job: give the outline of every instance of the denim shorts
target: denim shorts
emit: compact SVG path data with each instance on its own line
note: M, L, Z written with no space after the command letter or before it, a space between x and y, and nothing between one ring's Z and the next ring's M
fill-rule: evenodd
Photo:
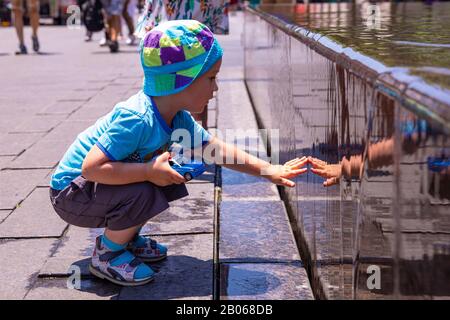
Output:
M121 16L123 11L124 7L125 0L101 0L103 7L103 8L108 16L116 15Z
M64 190L56 190L50 187L50 199L54 209L59 216L65 221L70 224L81 227L96 228L108 228L112 230L122 230L143 224L148 220L169 207L169 202L182 198L188 195L187 187L184 184L161 187L149 182L145 182L122 185L108 185L96 183L86 180L83 176L79 176L72 181Z

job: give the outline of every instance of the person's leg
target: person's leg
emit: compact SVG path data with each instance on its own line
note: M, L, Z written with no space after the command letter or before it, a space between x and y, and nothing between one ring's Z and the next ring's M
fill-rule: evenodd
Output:
M92 39L93 33L91 31L87 30L86 29L85 39L83 39L87 42L90 42Z
M122 244L129 242L128 247L129 251L144 262L154 262L162 260L167 257L168 248L149 237L145 237L139 234L142 228L148 221L137 218L130 221L129 214L125 215L112 215L115 217L109 221L110 228L105 232L106 236L111 235L114 239ZM130 185L127 191L124 191L122 196L135 199L133 200L128 200L129 206L129 211L138 216L143 214L147 215L153 211L161 211L168 207L168 203L182 198L187 196L188 192L185 185L172 185L164 187L157 187L150 183L141 183L143 184ZM129 228L133 221L139 221L144 221L137 225ZM118 234L115 230L121 230ZM106 188L102 185L101 189Z
M143 225L140 225L126 229L117 231L115 230L111 230L107 228L105 230L105 234L108 238L109 239L115 243L122 245L128 244L136 235L142 226Z
M32 29L32 35L37 37L37 35L39 24L39 17L40 19L39 12L39 0L29 0L28 3L28 7L30 18L30 22Z
M106 0L101 0L103 7L101 11L102 11L102 13L104 24L104 37L99 41L99 45L102 46L106 46L108 43L110 38L109 33L109 28L108 19L109 15L106 11L106 9L109 4Z
M110 38L109 47L111 52L117 52L119 49L118 37L120 24L120 15L111 15L108 20L108 23L110 27L109 30L109 34Z
M14 24L16 32L19 42L20 51L16 53L19 54L26 54L26 48L24 44L23 25L23 1L21 0L13 0L12 3L12 10L14 14Z
M142 266L138 261L152 262L164 259L167 255L167 248L147 237L143 237L138 234L141 228L150 218L168 208L168 199L165 192L172 192L173 198L169 196L170 200L185 196L188 192L183 192L183 185L171 188L161 188L147 182L120 186L97 184L95 200L101 203L108 204L105 233L97 241L90 268L91 273L97 276L122 285L135 285L147 283L155 276L151 268ZM96 212L91 206L90 212Z
M30 22L32 29L32 34L33 50L36 52L40 51L39 50L39 43L37 34L39 25L39 0L28 0L28 7L30 18Z
M123 13L120 13L119 16L119 22L117 26L118 27L117 30L117 36L118 40L123 38L124 35L122 29L122 25L121 14Z
M134 27L133 18L130 16L128 7L130 4L130 0L125 0L122 15L126 23L128 30L128 39L133 40L134 43Z
M117 41L118 37L120 20L120 16L116 15L112 15L109 17L108 18L109 32L109 36L111 41Z

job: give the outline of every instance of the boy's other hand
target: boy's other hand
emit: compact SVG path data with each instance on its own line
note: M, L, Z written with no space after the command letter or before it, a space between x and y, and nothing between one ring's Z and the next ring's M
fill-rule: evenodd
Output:
M262 175L268 175L268 179L275 184L284 186L289 187L295 187L295 183L291 179L297 176L306 172L308 168L301 168L308 163L308 158L303 157L301 158L296 158L287 162L283 165L272 165L263 171L265 171Z
M327 180L322 184L326 187L328 187L339 183L342 173L341 164L329 164L319 159L311 157L308 157L308 162L314 167L310 170L314 173L326 179Z
M169 152L165 152L159 156L153 161L149 165L147 173L147 179L151 182L159 186L167 186L173 184L180 184L186 182L185 178L172 168L169 163L170 154Z

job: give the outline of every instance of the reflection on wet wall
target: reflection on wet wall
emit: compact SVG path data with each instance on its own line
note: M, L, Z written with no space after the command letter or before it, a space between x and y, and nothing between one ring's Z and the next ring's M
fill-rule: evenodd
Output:
M397 100L345 67L320 55L308 45L294 38L254 13L247 11L245 17L245 77L247 86L262 127L280 129L280 162L296 156L309 155L338 166L341 171L341 178L337 184L327 188L323 186L324 179L309 172L297 178L297 188L288 191L287 198L297 225L303 257L311 269L312 281L317 294L321 291L327 299L385 299L398 298L421 299L450 297L450 136L431 122L406 108ZM370 277L379 271L379 283Z

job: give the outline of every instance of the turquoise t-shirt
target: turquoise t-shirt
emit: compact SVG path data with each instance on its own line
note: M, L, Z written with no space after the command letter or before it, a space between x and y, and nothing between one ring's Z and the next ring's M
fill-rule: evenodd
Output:
M95 124L80 133L64 155L51 178L50 185L53 189L61 190L68 186L72 180L81 175L82 164L87 154L95 144L100 148L111 161L136 162L148 162L156 155L166 150L168 146L175 142L179 143L184 148L195 148L211 140L211 135L193 119L189 112L182 110L175 115L170 128L166 123L159 112L152 98L140 91L126 101L118 103L111 112L97 120Z

